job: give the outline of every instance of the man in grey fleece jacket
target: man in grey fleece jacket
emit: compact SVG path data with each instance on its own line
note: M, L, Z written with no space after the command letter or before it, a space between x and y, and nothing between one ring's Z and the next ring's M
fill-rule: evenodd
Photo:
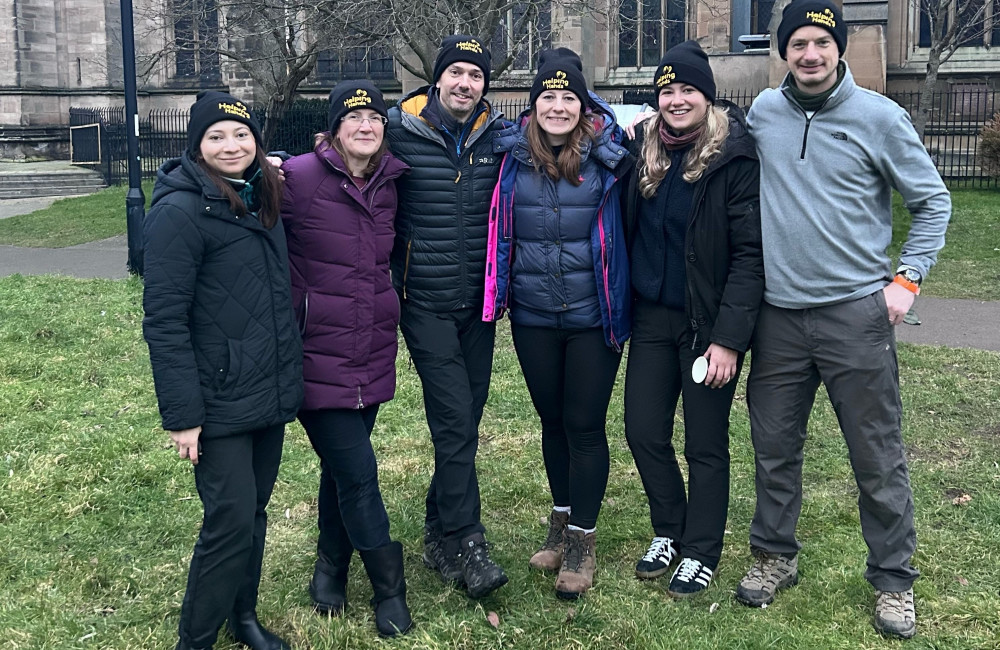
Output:
M856 86L842 55L848 38L840 10L828 0L795 0L785 8L777 36L779 50L790 70L779 89L764 91L754 102L747 118L761 161L761 207L766 286L753 344L747 396L756 461L756 507L749 538L756 561L736 590L739 601L757 607L770 603L778 589L798 582L795 528L802 504L801 473L808 418L820 381L826 386L847 444L859 492L860 525L869 550L865 577L876 589L874 626L882 633L907 638L916 634L912 584L919 574L909 563L916 545L912 497L901 434L901 408L894 330L911 306L942 245L951 210L950 196L904 110L883 96ZM914 219L896 271L885 251L892 239L892 189L899 191Z

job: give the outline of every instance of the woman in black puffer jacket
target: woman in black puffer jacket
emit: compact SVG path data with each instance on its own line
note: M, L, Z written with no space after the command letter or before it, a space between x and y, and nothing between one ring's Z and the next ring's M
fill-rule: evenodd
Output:
M179 626L179 649L211 648L224 621L233 637L254 650L280 650L290 646L257 622L256 605L266 529L266 508L277 475L286 423L294 419L302 398L301 344L292 309L285 237L279 218L281 188L277 173L264 161L258 125L243 103L221 92L202 92L191 109L187 153L160 168L151 210L144 224L145 258L144 335L148 345L163 428L169 432L181 458L190 459L204 510L203 525L192 557Z

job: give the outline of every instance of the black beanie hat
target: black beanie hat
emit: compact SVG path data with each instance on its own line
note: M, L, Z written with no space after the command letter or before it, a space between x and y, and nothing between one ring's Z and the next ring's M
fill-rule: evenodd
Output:
M199 152L202 138L211 125L219 121L230 120L242 123L249 127L258 146L263 146L259 124L246 105L229 94L217 91L201 91L196 96L196 100L190 110L190 116L187 133L188 141L188 150L192 156L196 157Z
M331 133L336 133L341 119L351 111L364 108L373 110L383 117L388 117L388 111L382 94L373 83L367 80L347 80L339 83L334 87L329 96L330 103L328 124Z
M716 100L716 86L713 73L707 55L695 40L688 40L669 49L662 58L656 70L654 78L654 88L657 94L666 86L672 83L681 83L690 85L698 89L713 105Z
M783 9L782 19L777 31L777 41L779 54L782 59L786 59L787 45L793 33L801 27L814 26L825 29L831 33L838 47L839 55L843 57L847 44L847 29L840 10L837 6L828 0L794 0Z
M477 66L483 71L484 79L483 95L485 96L489 90L491 63L491 53L478 38L467 35L453 35L445 38L442 43L435 62L433 73L433 83L437 82L448 66L456 62L466 62Z
M578 54L567 48L557 48L549 50L542 51L539 56L538 72L534 79L530 90L529 103L532 107L539 96L547 90L568 90L577 95L584 106L590 105L587 83L582 71L582 63Z

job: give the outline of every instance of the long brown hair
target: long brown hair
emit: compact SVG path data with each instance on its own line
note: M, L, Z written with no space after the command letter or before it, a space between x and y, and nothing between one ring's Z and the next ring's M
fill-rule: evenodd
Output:
M276 224L279 216L283 191L282 182L275 168L267 161L265 153L257 143L256 148L255 163L261 171L261 178L255 190L256 194L260 201L260 205L257 216L263 226L269 229ZM216 170L208 165L199 151L196 158L197 162L229 202L231 210L239 217L245 216L249 209L232 184Z
M330 131L315 133L314 140L314 152L321 153L331 148L338 152L346 166L347 162L347 156L340 141ZM383 157L388 152L388 141L385 135L385 131L383 128L383 136L380 146L370 159L368 164L362 172L362 177L366 179L370 177L378 169Z
M710 104L704 120L704 129L684 158L684 168L683 177L686 182L693 183L699 179L712 161L720 155L723 146L729 134L728 109ZM644 198L651 198L655 193L660 183L665 177L670 166L670 154L659 135L661 124L666 123L658 110L653 119L648 122L641 153L641 167L639 179L639 189Z
M579 176L582 144L585 139L594 140L595 130L592 112L581 113L579 121L569 136L557 159L545 137L545 133L534 117L536 112L532 108L526 130L526 137L530 154L536 169L556 181L563 177L574 186L579 186L582 182Z

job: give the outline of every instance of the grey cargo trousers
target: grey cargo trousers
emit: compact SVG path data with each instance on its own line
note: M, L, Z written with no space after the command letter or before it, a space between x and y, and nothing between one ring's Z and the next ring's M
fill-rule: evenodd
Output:
M764 303L756 326L748 384L748 403L756 465L756 508L750 531L751 548L769 553L796 554L801 547L794 534L802 503L802 463L808 420L820 381L825 385L845 439L859 494L858 503L862 533L869 549L865 577L878 591L908 590L919 574L909 563L916 546L912 496L901 433L901 412L895 339L881 289L873 294L843 303L809 309L783 309Z

